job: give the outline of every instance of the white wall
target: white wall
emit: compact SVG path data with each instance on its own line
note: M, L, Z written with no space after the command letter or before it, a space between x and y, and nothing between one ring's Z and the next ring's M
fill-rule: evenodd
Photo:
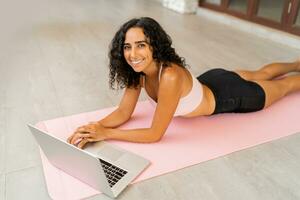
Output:
M196 0L161 0L163 5L163 6L176 11L180 13L196 13L196 12L198 5L198 1Z

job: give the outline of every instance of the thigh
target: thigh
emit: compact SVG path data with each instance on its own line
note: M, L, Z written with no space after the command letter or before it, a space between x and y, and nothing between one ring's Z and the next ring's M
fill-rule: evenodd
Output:
M253 81L262 87L265 93L265 104L264 108L265 108L271 105L278 100L285 96L287 92L285 84L280 80L272 80L268 81L262 80L256 80L258 81Z
M268 74L263 71L258 71L260 70L256 71L242 70L237 70L233 72L237 73L241 78L242 78L248 81L259 80L268 80L270 78L269 74Z

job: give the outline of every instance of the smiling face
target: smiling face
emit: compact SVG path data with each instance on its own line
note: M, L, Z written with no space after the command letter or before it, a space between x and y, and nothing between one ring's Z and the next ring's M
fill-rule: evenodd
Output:
M144 72L148 70L150 66L151 67L155 66L155 61L153 60L152 53L153 55L152 50L148 40L144 34L143 29L137 27L131 28L127 31L125 38L123 49L124 56L128 64L132 67L135 72Z

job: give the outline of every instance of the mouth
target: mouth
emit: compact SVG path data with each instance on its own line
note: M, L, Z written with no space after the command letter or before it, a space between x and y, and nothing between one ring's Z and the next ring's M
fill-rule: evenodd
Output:
M133 60L129 61L132 63L130 64L137 65L144 61L144 59L139 59L141 60Z

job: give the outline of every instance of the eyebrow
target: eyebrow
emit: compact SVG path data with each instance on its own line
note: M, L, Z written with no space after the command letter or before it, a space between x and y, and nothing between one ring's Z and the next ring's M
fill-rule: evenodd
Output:
M140 40L142 41L137 41L133 42L136 44L145 43L149 44L148 43L146 40ZM124 43L124 45L130 45L130 43Z

